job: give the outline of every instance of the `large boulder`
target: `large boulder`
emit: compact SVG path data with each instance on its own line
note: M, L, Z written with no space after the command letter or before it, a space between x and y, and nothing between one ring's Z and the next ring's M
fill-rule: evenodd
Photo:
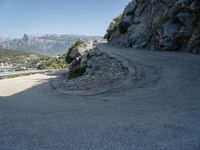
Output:
M75 59L76 58L80 56L82 54L80 53L78 48L73 48L70 54L70 57Z
M87 41L89 42L85 42L81 44L76 47L73 48L70 54L70 57L74 59L75 59L80 56L82 55L86 52L93 48L93 41Z

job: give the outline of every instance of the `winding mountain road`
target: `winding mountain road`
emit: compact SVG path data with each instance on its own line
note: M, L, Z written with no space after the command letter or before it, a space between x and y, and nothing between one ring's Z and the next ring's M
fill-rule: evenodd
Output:
M128 78L128 85L102 93L83 96L63 94L54 89L50 86L49 81L56 76L50 75L35 75L0 81L0 150L100 150L200 150L200 57L181 53L167 53L151 51L111 47L104 44L97 44L99 49L118 56L124 59L132 65L140 75L139 79Z

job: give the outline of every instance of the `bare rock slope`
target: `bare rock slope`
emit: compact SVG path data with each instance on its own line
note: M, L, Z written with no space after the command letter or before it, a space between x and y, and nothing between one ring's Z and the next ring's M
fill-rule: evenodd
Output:
M200 53L200 0L132 0L127 6L124 11L119 21L114 20L111 24L108 29L107 37L111 44L120 46L138 48L149 48L158 50L171 51L183 51L196 53Z

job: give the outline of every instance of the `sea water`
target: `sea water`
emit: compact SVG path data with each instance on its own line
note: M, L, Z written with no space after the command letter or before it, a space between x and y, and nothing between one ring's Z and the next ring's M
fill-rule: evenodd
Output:
M13 67L0 67L0 76L2 76L7 73L11 72L15 72L15 69L17 68Z

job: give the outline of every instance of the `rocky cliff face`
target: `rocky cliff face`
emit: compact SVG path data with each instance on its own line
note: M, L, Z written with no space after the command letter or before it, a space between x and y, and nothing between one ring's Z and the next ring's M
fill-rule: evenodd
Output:
M200 53L200 0L132 0L127 6L124 11L121 18L121 22L116 26L112 30L108 29L108 34L110 30L111 31L109 40L110 44L122 46L126 47L141 48L149 48L158 50L169 51L184 51L196 53Z
M22 50L32 52L34 52L47 55L52 55L57 56L55 55L66 53L68 48L73 44L79 39L85 41L92 39L100 39L100 37L96 37L79 35L57 35L53 34L41 35L26 35L26 33L23 37L23 38L18 39L0 38L0 48L10 49L17 50Z

